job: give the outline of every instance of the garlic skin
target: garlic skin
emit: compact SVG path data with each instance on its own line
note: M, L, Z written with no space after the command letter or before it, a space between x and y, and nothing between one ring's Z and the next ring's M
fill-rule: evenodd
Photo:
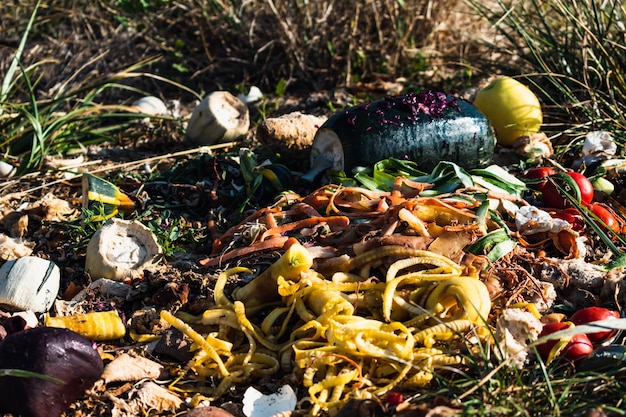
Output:
M154 234L144 225L136 221L130 221L117 218L111 218L94 234L87 247L85 270L93 279L105 278L117 281L129 282L143 277L143 271L153 265L153 261L161 253L161 249Z
M238 98L226 91L215 91L206 96L194 109L188 122L186 135L189 140L200 145L211 145L220 142L226 142L234 140L247 134L250 126L249 112L247 106Z
M47 312L52 306L59 291L60 285L60 270L57 265L50 261L34 256L25 256L14 260L7 261L0 269L0 305L11 310L31 310L37 313Z

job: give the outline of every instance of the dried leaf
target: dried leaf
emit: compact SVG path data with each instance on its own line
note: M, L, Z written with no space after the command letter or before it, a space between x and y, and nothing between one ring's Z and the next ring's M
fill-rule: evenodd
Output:
M42 220L51 221L65 221L76 215L77 211L68 201L55 197L51 192L35 202L25 210L30 215L36 216Z
M232 414L221 408L213 406L204 406L202 407L198 407L191 410L185 413L182 417L234 417Z
M145 378L154 379L158 379L166 372L163 366L151 360L143 357L124 353L105 366L102 378L106 383L117 382L138 381Z
M15 221L10 228L10 232L11 236L21 238L25 236L28 230L29 219L28 215L20 212L15 212L18 214Z
M168 410L173 412L180 408L183 403L183 400L168 390L151 381L145 381L135 393L136 397L133 401L140 406L140 409L150 409L159 411Z
M17 259L22 257L31 255L32 254L35 243L33 242L26 241L20 238L13 238L6 235L0 232L0 260L5 261Z

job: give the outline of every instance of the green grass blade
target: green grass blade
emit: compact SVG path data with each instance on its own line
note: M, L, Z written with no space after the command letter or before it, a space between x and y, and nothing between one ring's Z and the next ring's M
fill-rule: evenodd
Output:
M5 102L11 89L10 87L22 56L28 36L32 28L41 0L38 0L35 6L21 39L17 49L8 69L3 79L2 85L0 89L0 102ZM3 115L3 107L0 107L0 115Z

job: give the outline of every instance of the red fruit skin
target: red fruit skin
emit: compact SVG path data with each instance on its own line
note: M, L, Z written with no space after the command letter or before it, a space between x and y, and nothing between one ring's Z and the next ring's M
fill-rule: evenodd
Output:
M524 178L531 179L537 179L546 178L557 173L553 168L547 167L537 167L529 169L524 175ZM536 184L529 184L528 187L541 192L547 183L547 180Z
M577 311L571 316L570 321L577 325L581 325L596 321L615 319L620 318L620 312L601 307L596 307L594 306L581 309ZM587 334L587 336L591 342L596 344L604 342L617 333L617 330L609 330Z
M585 224L585 220L577 209L573 208L568 208L558 211L552 215L552 217L564 220L571 224L573 229L576 231L580 231L584 228Z
M621 228L619 223L617 219L603 204L599 203L593 203L589 205L589 209L610 229L619 234Z
M391 391L393 392L389 392L386 396L385 399L388 404L392 406L396 406L400 404L404 401L403 395L401 393L395 392Z
M566 347L562 354L568 359L574 362L577 362L583 359L593 352L594 348L592 343L586 334L578 334L574 335Z
M545 323L538 337L539 338L553 333L560 330L563 330L569 327L568 323L560 322ZM549 354L552 349L558 340L550 340L536 346L537 352L544 362L548 361Z
M580 191L581 198L581 202L584 206L590 204L593 199L594 193L593 186L589 179L582 174L575 172L566 172L565 174L571 177L576 183ZM560 195L555 185L548 181L543 188L542 195L543 200L546 206L554 208L565 208L569 206L569 202Z
M566 347L561 351L560 355L573 362L577 362L590 354L594 349L593 345L589 339L585 334L575 334L570 340ZM540 334L539 338L571 327L572 323L562 322L553 322L544 325ZM537 351L544 362L546 362L552 349L559 340L551 340L537 346Z

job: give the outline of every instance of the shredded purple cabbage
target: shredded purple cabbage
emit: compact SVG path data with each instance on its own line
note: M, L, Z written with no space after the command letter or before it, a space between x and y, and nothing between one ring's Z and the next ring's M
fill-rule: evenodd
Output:
M442 117L445 110L451 108L459 111L458 101L456 97L437 91L428 89L418 93L409 93L403 96L387 97L385 101L390 102L392 106L406 111L416 119L421 114L429 115L434 118Z
M377 122L378 126L387 125L401 126L406 122L414 124L423 116L426 115L431 119L443 117L445 111L449 109L460 110L457 97L429 89L418 93L410 93L400 96L391 96L377 102L378 106L373 113L368 114L367 117L377 117ZM394 108L407 114L403 117L399 114L393 114L393 121L385 116L386 111ZM348 119L347 123L353 127L356 123L357 114L352 114ZM358 107L359 110L363 110L367 112L371 103L367 103Z

